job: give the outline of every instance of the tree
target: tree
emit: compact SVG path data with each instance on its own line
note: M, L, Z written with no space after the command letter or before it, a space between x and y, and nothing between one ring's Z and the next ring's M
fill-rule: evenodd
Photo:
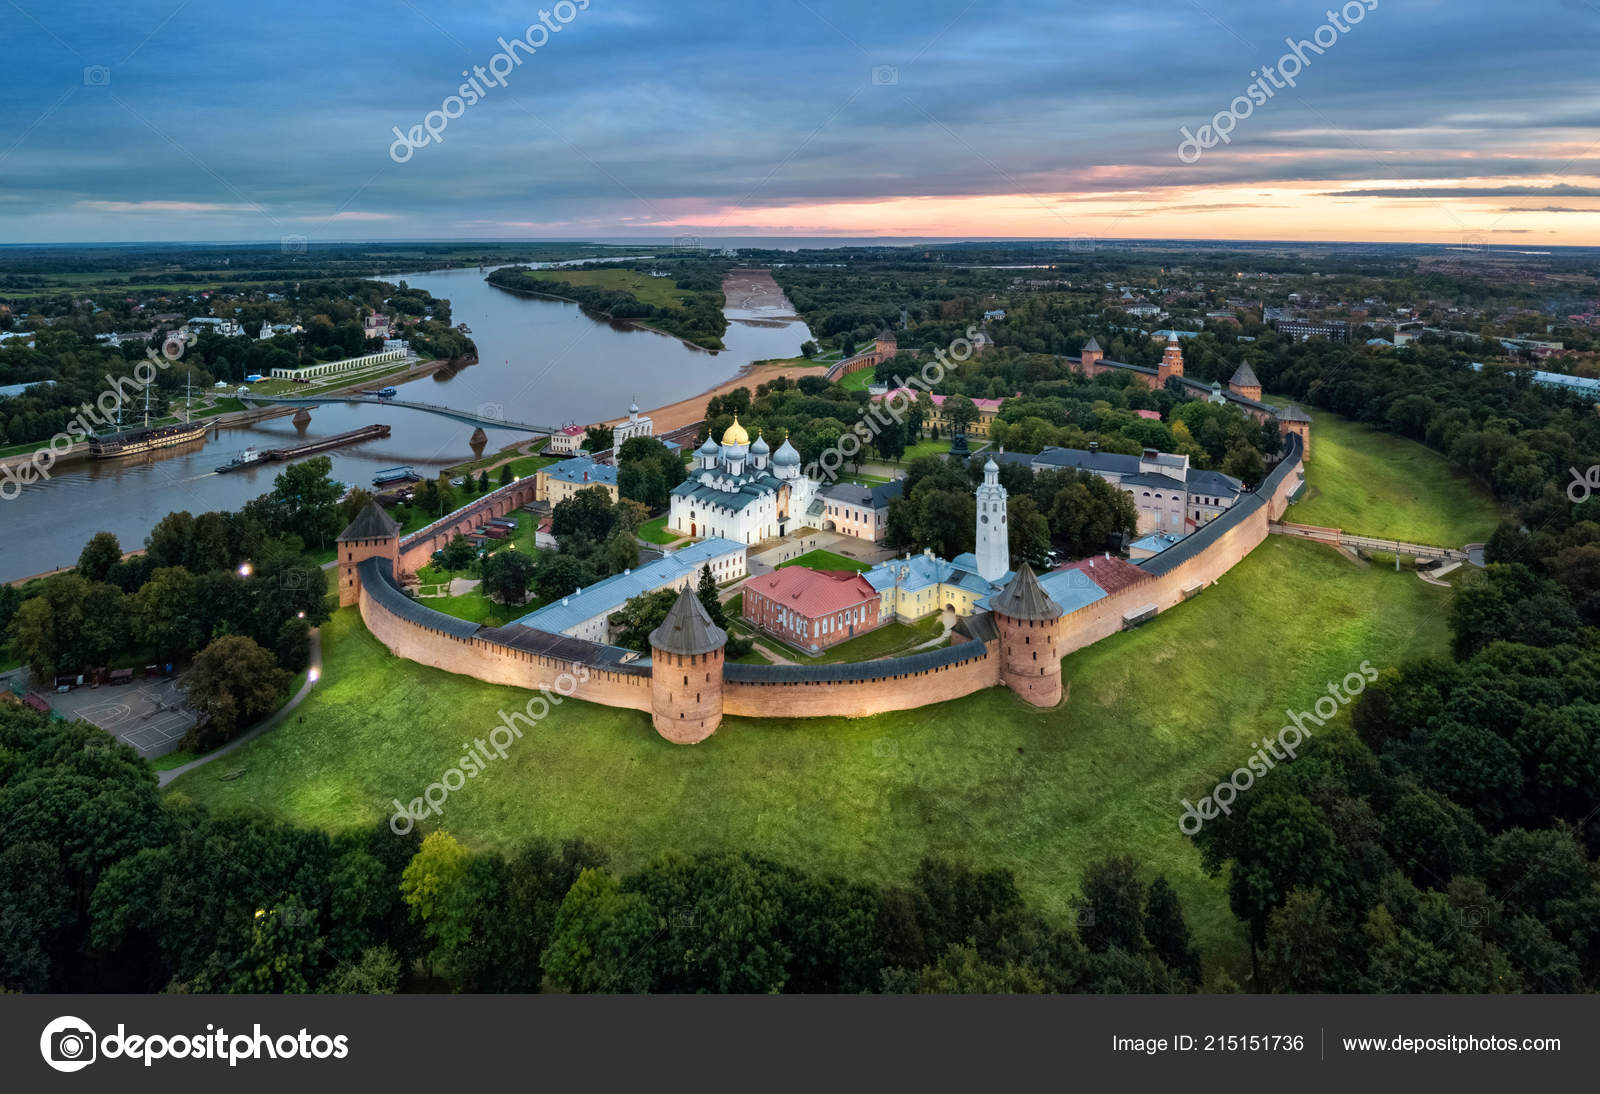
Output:
M507 548L490 554L482 562L482 584L485 594L505 604L520 604L526 599L529 583L534 574L535 564L526 553Z
M1265 474L1265 463L1258 449L1239 443L1229 449L1222 466L1223 473L1239 479L1247 484L1258 484Z
M800 352L802 356L809 360L814 357L819 352L819 348L816 342L809 339L801 343Z
M290 617L282 622L272 651L279 666L288 672L297 673L309 666L311 625L307 619Z
M316 456L298 463L291 464L275 478L273 490L269 496L278 512L280 524L277 530L299 536L304 544L323 547L341 531L339 504L341 491L331 478L332 462L328 456Z
M698 578L697 597L709 616L714 625L725 630L727 626L726 614L722 603L719 598L717 584L708 563L702 567Z
M1110 857L1090 864L1085 873L1080 896L1076 903L1079 937L1090 951L1099 952L1115 946L1130 954L1140 953L1143 946L1143 918L1144 888L1139 880L1137 866L1130 855Z
M1047 568L1047 554L1051 548L1050 525L1033 499L1025 495L1009 497L1007 507L1009 551L1013 565L1019 566L1025 562L1037 569Z
M1146 894L1143 927L1143 933L1154 954L1169 968L1191 984L1198 984L1201 972L1200 954L1191 946L1190 935L1176 891L1163 876L1158 876L1151 884Z
M603 542L615 528L616 516L609 493L604 486L593 486L578 491L555 505L552 510L552 533L561 540L574 536L595 543Z
M511 485L515 480L510 462L501 466L498 478L498 485L501 487Z
M477 482L477 489L480 494L486 494L490 492L490 486L487 468L480 472Z
M644 653L650 652L649 634L661 625L679 595L677 590L668 588L658 590L631 598L612 617L611 622L618 631L617 644Z
M400 885L401 893L414 918L422 923L425 935L433 945L431 960L448 968L461 950L471 943L475 896L469 878L472 867L471 853L447 831L441 829L429 833L403 873Z
M634 532L624 527L618 527L607 539L603 548L603 556L607 573L617 573L637 567L639 562L639 544Z
M360 995L393 994L398 991L400 974L399 959L386 944L365 949L357 961L344 963L336 967L323 984L322 991L331 994Z
M576 589L594 583L596 575L583 560L576 555L564 552L553 553L543 552L538 556L533 575L534 587L542 599L555 600L572 594Z
M971 399L963 395L947 396L941 408L946 419L949 423L953 433L965 432L970 425L980 419L981 413Z
M116 536L108 532L97 532L87 543L80 554L76 568L79 575L92 582L106 582L112 567L122 560L122 549Z
M589 452L598 455L609 450L614 447L614 427L603 424L589 426L586 430L583 447Z
M438 564L448 572L455 572L467 569L476 558L476 548L462 535L458 533L441 550Z
M291 894L284 902L271 908L259 909L255 914L250 944L237 965L230 988L235 993L303 994L310 991L310 976L314 976L322 948L322 941L315 926L316 912L306 908L297 895Z
M661 933L660 920L645 897L636 892L623 892L617 881L601 868L584 869L563 899L555 917L550 942L542 957L542 965L553 986L565 991L618 993L652 991L652 969L640 958Z
M186 745L196 751L207 751L229 740L239 731L276 709L290 680L289 673L280 668L271 654L247 636L231 635L216 639L198 654L184 682L188 703L199 715L199 721L186 738Z

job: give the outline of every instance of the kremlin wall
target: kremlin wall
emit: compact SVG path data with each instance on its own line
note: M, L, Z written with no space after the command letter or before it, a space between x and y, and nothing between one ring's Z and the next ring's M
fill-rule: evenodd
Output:
M1063 656L1180 604L1217 580L1267 538L1269 521L1280 519L1303 477L1306 434L1296 429L1286 434L1284 455L1254 492L1165 551L1138 564L1149 575L1075 611L1062 613L1025 565L985 611L961 622L953 645L899 658L828 665L729 665L723 660L724 633L713 625L692 592L686 590L652 638L652 656L520 626L488 627L434 611L403 593L398 577L426 563L434 549L489 515L503 515L532 500L533 479L514 483L402 540L393 521L373 503L338 537L340 605L357 605L369 631L398 657L489 682L528 689L553 688L563 676L579 681L574 695L589 702L648 712L658 733L674 743L695 743L713 734L724 717L856 717L935 704L1001 685L1029 704L1048 708L1063 701L1060 665Z

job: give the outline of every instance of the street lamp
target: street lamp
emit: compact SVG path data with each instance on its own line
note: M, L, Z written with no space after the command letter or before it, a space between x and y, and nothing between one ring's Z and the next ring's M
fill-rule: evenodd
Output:
M244 577L249 577L253 572L253 568L249 562L245 562L240 565L238 569L239 576Z
M320 669L314 666L309 669L308 676L308 682L313 683L317 682L320 678Z

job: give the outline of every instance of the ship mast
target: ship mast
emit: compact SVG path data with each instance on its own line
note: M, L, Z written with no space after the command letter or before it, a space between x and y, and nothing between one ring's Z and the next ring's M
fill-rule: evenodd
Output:
M143 420L144 427L148 427L149 423L149 399L150 389L148 384L145 389L145 400Z

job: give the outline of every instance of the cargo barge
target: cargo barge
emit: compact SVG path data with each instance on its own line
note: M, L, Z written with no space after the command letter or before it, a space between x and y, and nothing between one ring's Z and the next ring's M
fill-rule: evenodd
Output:
M291 460L339 447L368 440L389 438L392 427L386 424L373 424L354 430L305 443L297 446L259 451L254 448L247 448L243 454L228 463L215 468L219 474L228 473L259 463Z

